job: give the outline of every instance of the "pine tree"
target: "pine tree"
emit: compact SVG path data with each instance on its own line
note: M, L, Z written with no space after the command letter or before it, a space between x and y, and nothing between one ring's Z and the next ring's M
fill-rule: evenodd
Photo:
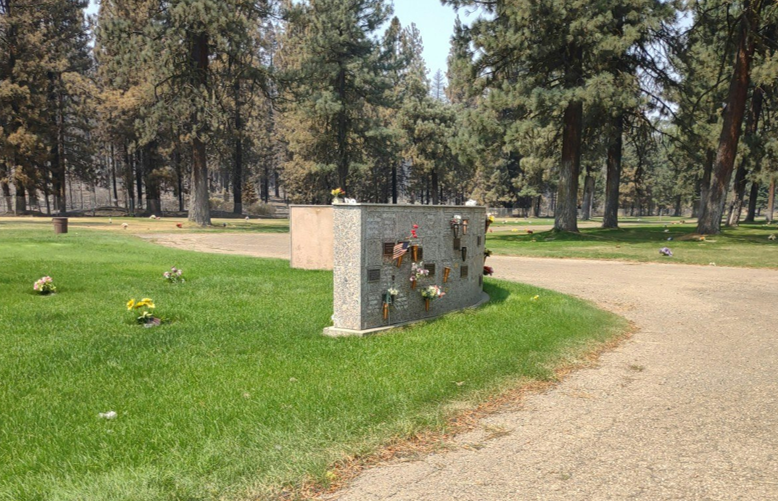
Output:
M383 135L377 113L370 108L384 105L388 81L383 72L382 50L372 36L387 19L389 9L382 0L357 0L346 2L335 0L311 0L292 9L284 58L296 77L291 91L294 101L286 110L285 135L291 158L284 164L288 179L310 200L318 196L324 200L328 188L340 187L353 196L359 185L350 186L350 177L357 176L370 165L366 153L371 150L370 144L381 140Z
M439 101L446 101L446 90L445 77L442 71L438 69L433 76L430 92L431 96L435 99Z
M7 181L12 180L16 190L16 212L23 212L26 208L26 194L30 199L37 198L37 189L42 188L48 201L49 187L53 185L56 208L61 212L65 211L65 178L68 170L82 177L90 177L91 153L88 148L89 112L85 107L92 91L84 77L90 65L87 49L87 37L83 11L87 4L86 0L48 0L37 2L25 2L17 0L1 0L0 5L0 43L3 47L0 67L0 174L3 193L7 200L11 193Z
M760 16L764 2L744 0L736 29L736 48L729 81L729 87L722 116L722 121L715 158L712 168L712 175L704 210L698 221L697 232L704 234L716 234L720 232L721 220L724 208L724 202L732 174L746 108L756 36L760 25L764 26L765 22Z
M504 110L510 110L513 122L532 122L530 127L517 124L512 126L514 139L519 131L543 130L551 126L552 137L560 136L555 230L577 231L577 201L585 118L585 110L606 99L613 100L622 84L603 61L622 58L642 34L640 29L618 29L620 20L639 20L634 24L651 25L642 18L641 10L655 2L609 2L595 3L572 0L551 3L529 1L485 3L474 0L446 0L457 8L479 4L490 14L475 21L467 31L479 54L475 64L475 75L482 75L482 84L489 89L490 99ZM620 5L626 13L614 15Z

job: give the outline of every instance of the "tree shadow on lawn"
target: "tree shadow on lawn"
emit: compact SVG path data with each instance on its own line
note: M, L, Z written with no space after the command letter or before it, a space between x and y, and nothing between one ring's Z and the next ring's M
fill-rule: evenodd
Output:
M551 230L529 234L503 235L489 235L490 240L505 243L551 243L555 242L584 243L598 243L607 242L629 244L653 244L660 243L672 237L675 242L691 241L696 234L694 226L667 225L667 228L658 225L649 227L634 227L613 229L591 228L582 229L580 233L564 232ZM757 244L764 245L772 243L766 238L770 233L778 233L778 228L765 225L742 225L738 228L723 228L721 235L713 235L706 237L712 240L720 238L728 243Z

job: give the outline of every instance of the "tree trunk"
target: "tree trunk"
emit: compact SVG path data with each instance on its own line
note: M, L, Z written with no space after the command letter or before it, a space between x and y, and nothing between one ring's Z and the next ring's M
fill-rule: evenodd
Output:
M198 134L194 134L191 143L193 159L192 174L190 188L190 203L188 220L203 226L207 226L211 224L209 201L207 158L206 145ZM207 79L209 51L207 33L193 34L191 57L192 69L194 73L193 84L198 91L206 90L208 84Z
M148 212L153 215L162 216L161 208L160 191L159 182L154 173L156 161L156 144L153 142L143 147L143 167L144 181L146 188L146 201Z
M682 197L680 194L676 196L674 211L674 217L679 217L681 216L682 206Z
M128 147L126 143L124 143L125 170L123 178L123 183L127 194L128 214L134 217L135 213L134 176L134 159L133 155L129 153Z
M235 118L234 116L235 136L234 165L232 175L233 200L234 204L233 209L233 214L242 214L243 209L242 198L243 164L243 146L242 135L243 127L240 104L240 80L237 78L233 86L235 106Z
M8 181L9 169L6 163L0 161L0 188L2 191L2 195L5 201L6 209L8 213L13 213L13 206L10 185Z
M347 181L349 166L349 156L347 140L347 136L348 128L347 124L348 118L345 111L341 110L337 115L336 145L337 149L337 165L338 187L345 191L348 197L353 195L349 193L347 186ZM336 92L338 93L339 103L344 109L347 105L346 86L346 68L341 68L337 77L337 87Z
M730 206L730 210L727 221L727 226L738 226L744 201L748 170L747 167L747 158L742 158L735 175L734 188L734 196ZM763 91L760 87L756 87L753 92L751 112L747 120L746 131L746 137L751 137L756 134L762 107L763 97Z
M392 204L398 204L398 190L397 167L397 163L393 161L392 166L391 176L392 190Z
M708 196L705 213L699 219L696 232L702 234L716 234L720 232L724 201L732 174L746 106L750 74L750 68L754 46L754 38L751 33L756 30L756 16L752 5L746 0L744 4L744 10L739 27L737 56L734 66L725 109L723 113L723 122L716 159L713 167L712 182Z
M605 205L602 228L618 228L619 193L620 185L620 179L622 167L623 129L623 113L621 113L612 119L611 139L607 151L607 175L605 195Z
M430 188L432 196L432 205L438 205L440 200L439 195L438 176L437 169L433 169L431 176L431 184Z
M574 101L569 103L565 111L561 163L560 167L554 230L561 231L578 232L577 221L577 207L578 181L580 168L583 107L581 101Z
M772 223L774 214L775 205L775 201L776 181L774 177L770 183L768 194L768 203L766 215L766 219L768 223Z
M582 220L587 221L591 219L591 215L593 203L593 199L595 184L595 179L591 174L589 168L587 168L584 184L584 191L582 209Z
M702 219L706 213L707 209L707 202L709 193L714 161L715 161L715 153L713 149L708 149L706 155L706 160L703 169L703 173L700 185L700 199L698 205L698 221Z
M181 157L178 143L173 152L172 157L176 174L176 188L175 193L178 200L178 208L179 212L184 212L184 206L183 183L183 177Z
M117 187L116 164L116 160L114 152L114 146L112 142L110 145L110 159L112 179L113 196L113 200L111 205L118 206L118 191Z
M135 177L137 201L137 210L142 212L143 206L143 176L144 164L143 153L140 148L135 150Z
M26 211L26 191L23 182L20 180L16 179L14 180L15 192L15 204L14 211L15 215L23 215Z
M751 185L747 215L744 222L749 223L753 223L755 220L756 212L756 208L759 191L760 186L758 182L754 181Z

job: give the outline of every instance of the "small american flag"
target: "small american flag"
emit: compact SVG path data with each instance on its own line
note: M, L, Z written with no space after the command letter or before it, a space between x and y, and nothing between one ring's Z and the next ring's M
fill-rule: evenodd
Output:
M405 254L409 248L410 242L404 241L406 242L400 242L396 244L393 248L393 260L397 259Z

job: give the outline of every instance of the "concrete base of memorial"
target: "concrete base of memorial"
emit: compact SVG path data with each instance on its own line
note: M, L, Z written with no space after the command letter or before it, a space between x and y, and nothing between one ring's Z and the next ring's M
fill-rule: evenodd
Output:
M354 330L331 327L325 328L323 332L325 336L332 337L362 337L383 332L402 327L417 324L442 317L446 315L456 313L456 311L451 311L435 314L434 306L427 312L431 314L427 317L422 319L402 322L375 328L362 330ZM462 311L470 309L475 309L489 302L490 296L483 291L480 301L476 304L458 311Z

